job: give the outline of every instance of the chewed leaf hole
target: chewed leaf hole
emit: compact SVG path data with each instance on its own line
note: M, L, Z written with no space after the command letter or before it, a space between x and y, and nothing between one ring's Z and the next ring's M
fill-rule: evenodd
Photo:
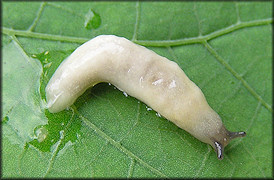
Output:
M84 24L86 29L95 29L99 28L99 27L101 24L101 19L100 15L91 9L90 9L86 15L85 16L85 22Z

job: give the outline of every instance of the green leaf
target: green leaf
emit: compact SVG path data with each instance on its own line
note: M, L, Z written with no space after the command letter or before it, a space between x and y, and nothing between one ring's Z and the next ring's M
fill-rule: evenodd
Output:
M86 18L85 21L85 25L86 29L97 29L101 24L101 20L100 15L91 9L92 10L89 10L85 17Z
M4 135L13 139L15 144L23 145L30 140L36 137L34 137L33 131L36 126L46 124L47 120L43 112L44 111L42 108L44 102L41 99L39 90L40 82L40 77L42 72L42 68L38 61L28 57L23 50L18 44L19 43L15 40L3 46L3 98L4 96L3 105L3 122L9 130L6 132L4 128ZM16 136L13 136L15 132Z
M2 177L208 177L272 177L272 78L272 2L96 2L3 2L2 53L3 78L2 99ZM127 96L113 86L106 83L101 83L88 90L69 108L59 113L51 114L45 107L45 88L49 80L62 61L83 43L100 34L112 34L128 38L134 42L143 45L161 55L179 64L189 78L199 86L204 93L209 104L221 117L226 127L232 131L246 131L247 137L233 140L225 149L224 159L219 162L213 149L208 145L201 142L163 117L158 117L157 113L135 98Z

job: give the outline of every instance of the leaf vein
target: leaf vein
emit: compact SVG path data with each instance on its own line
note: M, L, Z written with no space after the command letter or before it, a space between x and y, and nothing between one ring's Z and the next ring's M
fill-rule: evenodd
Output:
M36 27L39 20L46 5L46 2L42 2L40 6L36 17L31 25L28 29L28 31L33 31L35 27Z
M201 171L204 167L208 158L211 151L211 149L209 145L207 145L208 149L209 150L205 153L204 158L201 163L201 165L199 169L196 173L194 177L197 177L200 173Z
M198 23L199 37L203 36L202 35L201 28L201 21L200 21L196 7L196 3L194 3L193 10Z
M137 32L139 24L140 18L140 4L138 0L136 3L136 19L134 27L134 33L132 39L132 41L135 41L137 38Z
M216 111L220 111L220 110L224 104L225 103L231 98L234 97L235 94L240 90L241 86L241 82L238 82L237 86L231 91L230 90L229 94L226 95L225 98L224 97L222 101L221 101L216 109Z
M239 12L239 7L238 2L234 2L236 11L237 19L237 24L241 23L241 20Z
M131 178L133 174L133 172L135 165L135 160L133 159L131 159L131 163L130 164L127 178Z
M245 150L255 162L257 165L256 167L259 169L263 176L263 177L267 177L266 176L264 172L260 166L257 160L253 155L248 149L245 145L244 143L243 146L243 147Z
M97 154L96 154L90 159L86 159L86 161L90 162L85 165L80 167L78 167L71 172L73 172L77 173L77 172L81 171L81 170L91 166L93 163L101 154L105 149L105 148L108 144L108 142L104 143L106 144L103 144ZM93 174L95 173L93 172L92 172ZM92 178L92 175L91 176Z
M177 46L181 45L190 44L202 43L205 41L211 40L218 37L235 31L241 29L248 27L260 26L265 25L271 24L273 20L272 18L267 18L269 19L256 20L247 22L237 23L239 24L234 24L225 28L218 30L209 34L202 36L188 38L173 40L152 40L148 41L144 40L140 40L134 41L136 43L145 46L153 46L157 47L168 46Z
M236 72L223 58L209 45L207 41L206 40L203 44L207 49L217 60L221 64L235 77L240 81L243 85L251 94L252 95L268 109L268 111L272 112L272 108L271 107L268 103L264 101L262 97L248 84L241 75Z
M142 40L138 40L132 41L140 45L147 46L161 47L166 46L176 46L188 44L202 43L205 41L213 39L218 37L246 27L260 26L265 25L271 24L273 20L272 18L268 18L268 19L257 20L235 24L232 25L223 29L216 31L204 36L188 38L173 40L148 40L150 41ZM2 27L2 33L6 34L7 35L14 35L18 36L34 38L56 41L66 42L77 43L81 44L86 42L90 39L89 38L77 37L58 35L41 33L37 32L33 32L22 30L15 30L10 28L4 27Z
M250 122L248 126L245 130L245 132L249 133L248 132L248 131L251 127L253 125L254 121L257 116L261 106L261 102L258 102L258 104L254 113L253 117L252 117ZM227 151L231 150L233 148L239 144L241 143L244 138L240 138L239 140L238 138L238 141L232 145L227 148Z
M57 155L60 149L60 146L63 142L65 135L66 131L68 130L68 126L71 124L73 117L75 113L73 110L73 113L69 121L66 125L64 129L63 133L62 135L60 130L60 138L58 142L56 143L58 143L55 149L54 149L52 157L50 158L48 167L43 177L46 177L49 173L51 170L53 166Z
M82 18L86 18L85 17L81 15L74 12L73 10L65 8L64 7L54 3L50 2L47 3L47 4L53 7L64 11L69 13L73 15L75 15Z
M135 128L139 121L140 109L140 103L138 103L138 106L136 116L136 120L132 127L130 129L118 142L122 142L124 139L124 138L128 137L128 136L133 130Z
M87 119L81 115L77 112L77 113L81 119L83 123L87 125L87 126L93 130L100 136L109 142L115 147L128 156L133 159L134 159L142 165L148 169L152 172L162 177L167 177L166 175L150 165L137 156L129 150L127 149L118 142L117 142L109 136L106 134L99 128L92 123Z
M230 159L227 155L226 158L230 164L231 164L233 168L232 168L230 177L233 177L234 172L235 174L235 169L236 169L235 165Z

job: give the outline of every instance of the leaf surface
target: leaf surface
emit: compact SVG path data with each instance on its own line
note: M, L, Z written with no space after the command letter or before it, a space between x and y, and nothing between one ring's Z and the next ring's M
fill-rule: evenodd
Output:
M271 77L272 61L272 2L103 2L3 2L2 37L3 70L2 147L2 177L208 177L272 177L272 123L271 119L272 109L272 81ZM144 46L169 59L178 63L190 79L201 88L209 104L222 118L224 124L231 131L246 131L247 137L233 140L225 149L225 158L221 161L217 160L214 150L164 118L157 116L155 111L133 97L126 96L112 85L101 83L88 90L68 109L56 114L49 113L45 106L45 88L49 80L62 61L83 43L100 34L112 34L124 37ZM91 11L96 15L91 17ZM87 16L89 21L87 26Z

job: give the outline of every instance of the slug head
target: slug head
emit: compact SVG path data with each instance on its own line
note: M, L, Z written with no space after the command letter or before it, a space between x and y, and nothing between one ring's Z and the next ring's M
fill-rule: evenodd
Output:
M242 131L238 132L231 132L227 130L224 126L223 124L222 126L218 132L215 136L211 138L212 143L211 146L213 147L217 154L218 159L221 160L223 159L224 147L233 139L239 137L243 137L247 134L246 133Z

